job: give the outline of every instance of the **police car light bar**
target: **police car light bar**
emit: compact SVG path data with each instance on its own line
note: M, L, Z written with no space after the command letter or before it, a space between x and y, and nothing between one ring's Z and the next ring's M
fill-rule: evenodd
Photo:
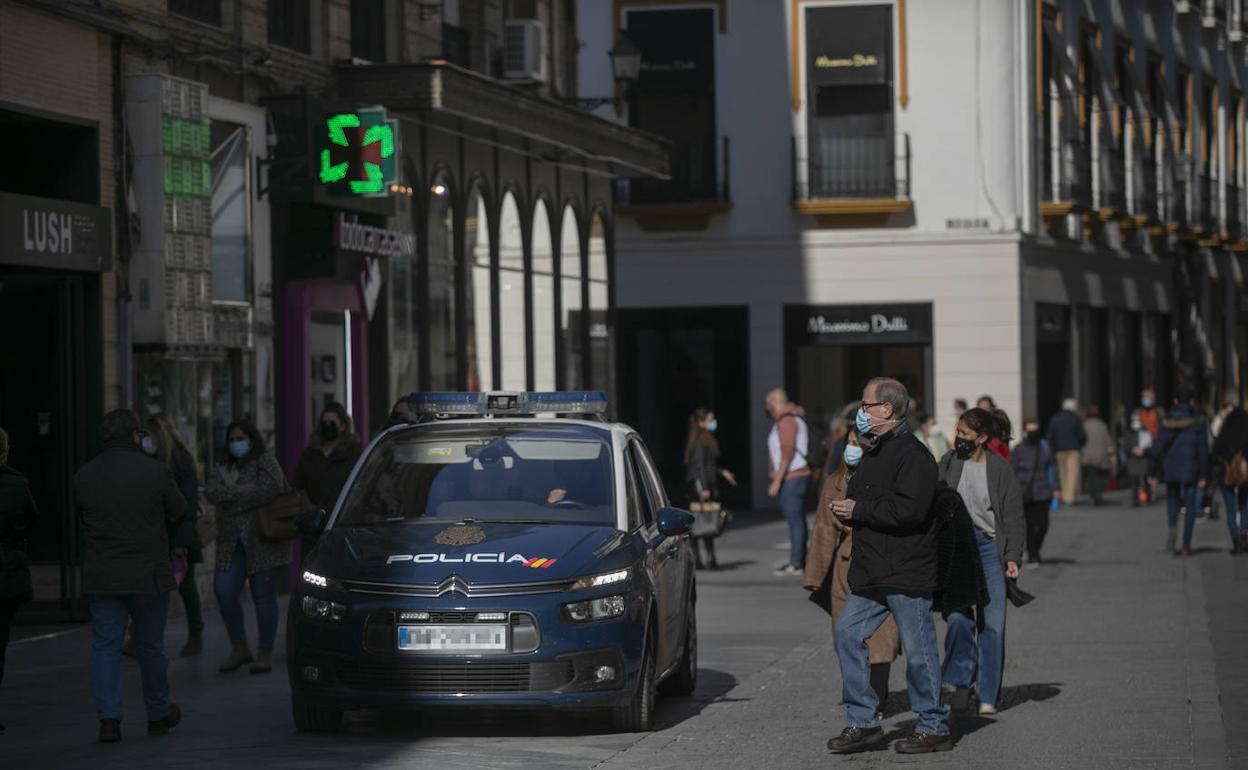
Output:
M473 393L451 392L413 393L407 399L412 410L423 415L530 415L544 413L601 415L606 413L607 403L605 393L598 391L561 391L557 392L487 392Z

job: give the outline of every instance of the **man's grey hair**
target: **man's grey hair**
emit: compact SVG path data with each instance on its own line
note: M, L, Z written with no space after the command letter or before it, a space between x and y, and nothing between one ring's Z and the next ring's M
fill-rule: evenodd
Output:
M893 418L900 419L907 416L910 407L911 399L907 389L901 382L895 379L886 377L877 377L869 381L867 385L868 389L874 386L876 391L876 398L879 402L890 404L893 408Z
M1076 412L1078 409L1078 403L1076 399L1071 397L1063 399L1062 405L1062 409L1067 411Z

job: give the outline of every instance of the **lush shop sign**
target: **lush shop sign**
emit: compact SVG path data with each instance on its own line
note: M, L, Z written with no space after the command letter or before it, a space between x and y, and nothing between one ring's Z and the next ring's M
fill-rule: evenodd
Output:
M927 343L931 341L932 327L931 304L916 304L792 306L786 308L786 335L790 344L811 345L914 343Z
M92 271L105 271L111 268L111 222L109 209L101 207L55 199L0 193L0 263L46 268Z

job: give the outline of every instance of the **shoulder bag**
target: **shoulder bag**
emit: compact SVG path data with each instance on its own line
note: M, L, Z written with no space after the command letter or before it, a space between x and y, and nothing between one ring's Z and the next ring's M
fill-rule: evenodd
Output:
M706 501L704 502L692 502L689 508L695 519L690 534L694 537L703 537L714 538L722 534L726 524L728 514L719 501Z

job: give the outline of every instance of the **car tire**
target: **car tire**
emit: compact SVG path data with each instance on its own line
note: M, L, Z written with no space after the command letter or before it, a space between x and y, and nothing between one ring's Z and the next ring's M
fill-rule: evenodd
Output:
M665 695L684 696L690 695L696 690L698 670L698 650L697 627L695 606L691 605L688 610L688 619L684 648L678 669L659 685L659 692Z
M292 716L297 730L301 732L329 732L336 731L341 724L344 712L316 705L299 695L292 695Z
M655 676L655 657L652 643L647 639L638 682L634 692L627 704L612 709L611 721L615 730L621 732L648 732L653 729L655 701L656 697Z

